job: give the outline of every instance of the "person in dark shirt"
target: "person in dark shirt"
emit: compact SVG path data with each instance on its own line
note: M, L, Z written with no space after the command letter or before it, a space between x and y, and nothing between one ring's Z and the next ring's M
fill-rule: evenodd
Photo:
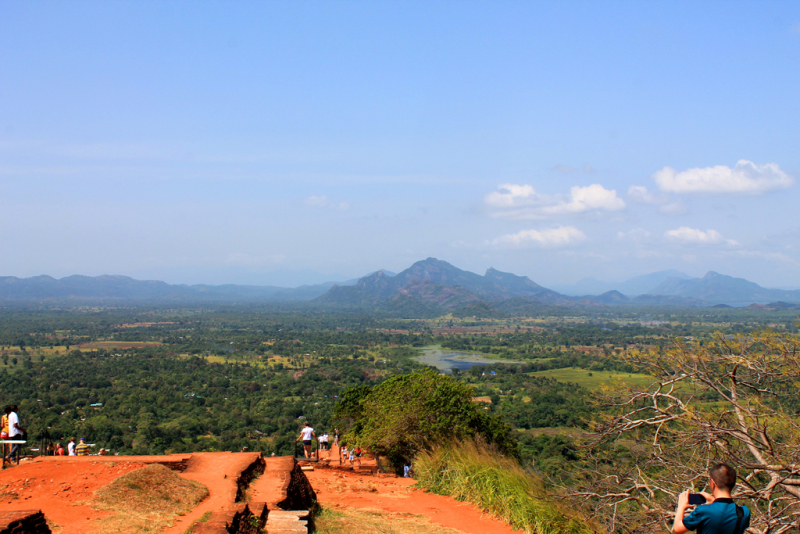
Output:
M697 506L686 516L689 505L690 490L683 491L679 496L673 527L673 533L682 534L696 530L698 534L743 534L750 524L750 510L745 506L736 505L730 495L736 483L736 473L733 467L722 462L713 466L709 471L709 486L712 493L700 492L707 502Z

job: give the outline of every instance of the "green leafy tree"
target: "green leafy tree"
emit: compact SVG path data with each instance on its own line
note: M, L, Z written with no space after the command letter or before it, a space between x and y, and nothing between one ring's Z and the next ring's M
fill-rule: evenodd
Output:
M346 438L357 443L378 454L387 456L393 464L399 465L413 457L418 451L430 449L434 446L478 436L500 451L513 456L517 455L516 442L511 438L509 425L498 417L483 410L483 406L472 402L473 391L469 386L429 368L409 374L394 376L370 390L363 388L348 391L336 408L334 416L339 419L352 419L354 423Z

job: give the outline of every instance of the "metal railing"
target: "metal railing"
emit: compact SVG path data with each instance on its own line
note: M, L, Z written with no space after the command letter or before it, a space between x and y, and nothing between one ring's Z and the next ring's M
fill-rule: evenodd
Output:
M22 445L27 444L27 440L21 440L8 439L4 440L0 440L0 444L2 445L2 450L3 454L2 465L0 469L4 469L6 464L6 455L11 452L11 448L7 450L7 445L11 445L13 449L13 444ZM20 450L23 448L21 447L17 447L16 454L16 462L19 466L20 458ZM13 463L13 458L9 461Z

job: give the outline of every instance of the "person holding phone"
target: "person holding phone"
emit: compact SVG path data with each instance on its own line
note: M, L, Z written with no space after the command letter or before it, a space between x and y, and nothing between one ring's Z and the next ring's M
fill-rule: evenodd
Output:
M700 534L743 534L750 524L750 512L748 508L734 503L731 494L736 482L736 473L734 468L727 464L719 463L709 469L709 487L712 493L691 493L688 489L679 495L673 527L673 533L682 534L695 530ZM687 510L692 504L697 506L686 516Z

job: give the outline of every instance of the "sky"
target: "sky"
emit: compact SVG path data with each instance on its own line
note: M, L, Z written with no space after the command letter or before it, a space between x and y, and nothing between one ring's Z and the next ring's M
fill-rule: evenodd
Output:
M751 280L767 287L800 287L800 2L465 2L119 2L34 2L0 2L0 276L119 274L174 283L293 285L354 278L382 268L397 271L430 256L481 274L489 267L528 276L541 285L571 284L587 276L613 282L668 268L700 277L710 270Z

